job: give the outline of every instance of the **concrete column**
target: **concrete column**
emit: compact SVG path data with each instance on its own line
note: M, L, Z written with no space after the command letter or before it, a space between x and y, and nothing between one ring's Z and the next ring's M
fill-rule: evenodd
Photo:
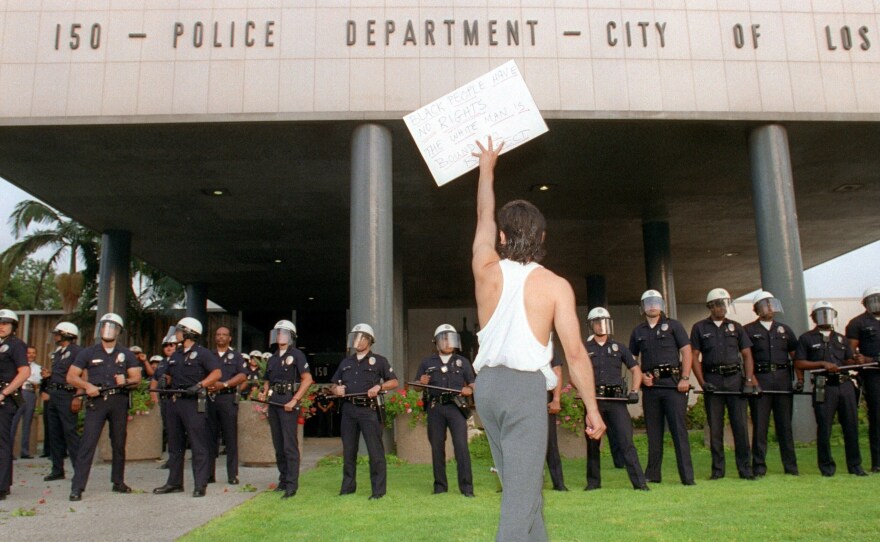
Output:
M205 333L209 332L208 327L207 304L207 286L203 283L192 283L185 286L185 294L186 316L195 318L202 323Z
M394 277L392 211L392 142L390 129L377 124L364 124L355 128L352 139L351 169L350 302L350 316L352 324L369 323L376 332L376 352L389 358L394 369L402 368L402 359L395 360L393 295L394 291Z
M406 359L407 346L406 341L406 314L403 281L402 258L398 252L394 257L393 278L394 287L393 292L393 357L389 356L393 367L399 378L401 384L413 378L418 367L410 367Z
M599 274L588 274L586 278L587 290L587 299L588 311L600 306L608 309L608 303L606 281L606 276Z
M665 221L644 221L643 226L643 236L647 289L654 289L661 292L666 303L667 315L671 318L677 318L677 308L673 275L669 224Z
M130 269L131 247L131 235L129 231L115 230L108 230L102 234L101 257L100 261L96 323L99 318L110 311L121 316L128 326L127 317L127 298L131 285Z
M809 329L797 213L787 133L783 126L771 124L755 128L749 135L749 152L752 187L762 288L771 292L781 301L785 313L779 317L800 335ZM795 396L794 433L797 441L811 441L815 439L815 421L808 396Z

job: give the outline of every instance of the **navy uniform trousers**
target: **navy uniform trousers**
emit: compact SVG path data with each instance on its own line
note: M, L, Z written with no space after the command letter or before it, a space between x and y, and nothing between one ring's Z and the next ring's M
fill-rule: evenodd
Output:
M237 439L238 429L237 425L238 413L238 405L235 401L235 395L234 391L218 394L207 401L207 410L209 427L211 435L210 448L209 476L214 476L215 472L216 460L219 455L219 438L222 433L226 451L226 458L227 478L231 480L238 477L239 457L238 459Z
M674 447L680 481L686 485L695 481L686 423L687 395L674 389L657 389L647 386L641 388L643 395L643 410L645 418L648 443L648 460L645 474L648 481L658 483L662 481L661 472L664 448L663 440L664 430L664 421L669 428ZM677 385L673 378L663 378L655 381L657 385L670 386Z
M105 423L109 422L109 435L112 452L111 481L114 485L124 483L125 457L125 448L127 432L127 423L129 404L129 394L120 393L112 395L104 395L88 399L86 409L84 427L79 449L74 462L74 475L71 488L73 492L85 490L99 439Z
M869 443L871 458L871 466L872 470L880 469L880 370L872 369L867 369L860 372L861 383L867 406L868 418Z
M352 493L356 491L356 472L358 448L360 435L363 434L369 456L370 474L372 495L386 495L386 466L384 446L382 439L382 428L376 411L369 407L353 405L350 401L342 404L341 434L344 460L342 484L340 494Z
M0 492L9 492L12 481L13 466L12 455L13 448L11 434L12 421L17 409L12 399L7 397L0 406Z
M76 429L78 415L72 412L70 408L74 392L60 389L50 391L50 400L44 404L48 415L49 447L53 474L61 474L65 473L64 464L65 450L73 463L77 457L80 446L80 437Z
M834 475L836 468L836 464L832 456L830 440L835 412L843 431L847 467L850 473L861 467L861 457L859 448L858 429L858 403L854 383L850 381L838 385L826 384L824 402L818 403L813 398L813 404L817 425L817 441L818 465L821 473L826 476Z
M599 412L607 428L607 434L609 441L616 441L618 451L622 452L624 464L631 482L634 488L639 488L646 485L645 475L640 464L637 452L633 443L633 437L632 420L625 402L602 401L598 401ZM587 488L601 488L600 451L600 441L592 439L586 436L587 446Z
M724 433L724 410L727 409L734 440L736 465L741 478L752 478L750 445L748 437L747 412L747 399L741 395L721 395L708 393L704 395L708 422L710 429L710 443L712 462L712 478L719 478L725 476ZM705 373L704 377L706 382L715 385L718 391L741 391L742 383L742 375L738 373L733 375L726 376Z
M279 488L288 491L297 491L300 466L300 457L297 432L298 428L299 407L289 412L282 407L271 405L269 409L268 418L273 444L275 451L276 463L279 473ZM286 401L290 400L289 394Z
M169 473L167 485L183 487L184 456L188 436L192 452L192 467L195 489L204 489L207 485L210 476L209 469L210 452L209 447L211 438L206 413L198 413L197 408L197 401L196 397L174 396L166 403L169 457L168 462Z
M461 493L466 494L473 493L473 482L467 435L467 420L455 404L438 404L428 408L427 414L428 430L428 437L432 450L432 459L434 479L434 493L448 492L448 483L446 473L446 463L445 446L448 427L452 437L453 448L457 466L458 487Z
M752 448L752 462L754 475L759 476L767 473L766 459L771 411L774 419L774 424L785 474L797 474L798 470L792 429L793 395L771 394L748 398L753 427ZM768 373L755 374L763 391L792 391L791 373L788 368L781 368Z

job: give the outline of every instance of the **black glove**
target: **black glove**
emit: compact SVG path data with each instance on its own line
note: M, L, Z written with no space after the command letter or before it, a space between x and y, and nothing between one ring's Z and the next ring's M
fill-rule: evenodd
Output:
M702 387L705 392L713 392L717 389L715 385L708 382L705 382Z
M630 404L637 404L639 401L639 395L637 391L631 391L628 395L627 399L627 403Z
M198 394L202 389L203 388L201 384L202 383L197 383L186 389L186 391L187 395L194 396Z
M796 392L803 392L804 387L804 383L799 381L794 383L793 390Z

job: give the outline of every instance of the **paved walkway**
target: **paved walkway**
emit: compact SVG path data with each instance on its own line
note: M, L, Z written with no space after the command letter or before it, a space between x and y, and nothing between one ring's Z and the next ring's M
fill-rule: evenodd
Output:
M136 492L123 496L110 492L110 463L96 462L92 469L88 486L80 502L68 501L72 468L68 462L66 480L45 482L41 479L50 471L49 459L15 460L14 465L14 483L11 496L0 502L0 531L24 540L37 539L43 542L78 540L157 541L173 540L255 496L257 492L244 492L240 490L246 483L255 486L259 493L278 481L275 467L257 468L240 467L239 486L226 485L224 456L220 456L217 467L218 483L209 485L206 498L192 498L192 473L188 460L185 469L185 492L161 496L151 494L152 489L165 483L168 471L159 468L160 461L129 462L126 466L126 481ZM341 439L305 439L301 472L314 468L319 460L325 456L341 453ZM32 516L14 516L22 510L37 512Z

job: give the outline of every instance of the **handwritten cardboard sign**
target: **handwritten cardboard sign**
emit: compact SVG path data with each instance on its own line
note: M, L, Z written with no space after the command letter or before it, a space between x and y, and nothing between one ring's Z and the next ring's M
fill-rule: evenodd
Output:
M479 140L485 145L489 134L496 145L503 140L505 153L548 131L547 127L529 91L515 62L511 60L403 118L438 186L442 186L478 166L478 159L471 154L479 150L474 141Z

